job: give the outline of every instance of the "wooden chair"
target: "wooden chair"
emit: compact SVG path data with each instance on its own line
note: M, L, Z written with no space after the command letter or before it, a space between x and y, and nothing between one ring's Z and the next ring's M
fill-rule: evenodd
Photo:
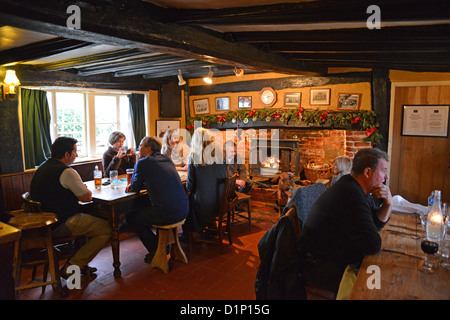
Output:
M236 192L236 194L238 198L238 204L242 202L246 202L247 204L247 217L244 216L238 213L235 214L239 214L238 215L248 219L249 227L250 232L251 230L251 196L247 194L238 192ZM234 221L234 217L233 215L233 219Z
M230 245L232 244L231 229L231 219L234 214L235 208L237 204L238 200L235 190L235 183L238 175L237 173L230 177L225 178L224 190L223 191L219 215L216 218L216 228L206 228L205 233L211 232L216 234L218 238L212 239L197 239L196 242L202 242L219 244L221 248L221 252L224 253L223 238L226 233L228 236L228 241Z
M167 258L166 249L167 245L171 245L171 251L170 255L171 259L177 260L187 264L188 260L180 244L177 231L178 227L184 225L185 219L181 221L170 225L159 226L161 225L155 225L152 227L157 228L158 234L158 246L155 254L151 262L151 267L161 269L166 275L169 271L169 266Z
M27 193L23 195L24 202L22 215L17 213L9 220L9 224L21 230L22 234L19 244L14 250L14 273L16 286L15 290L18 291L42 286L44 289L47 284L52 284L54 294L57 298L61 297L61 285L57 260L54 255L51 227L51 225L58 221L56 214L49 212L42 212L39 201L38 203L29 199ZM44 264L49 265L51 281L33 282L20 287L20 279L22 267L27 266L36 266ZM33 256L26 260L26 253L33 249L38 249L34 252L45 249L39 253L46 252L45 257L40 255Z

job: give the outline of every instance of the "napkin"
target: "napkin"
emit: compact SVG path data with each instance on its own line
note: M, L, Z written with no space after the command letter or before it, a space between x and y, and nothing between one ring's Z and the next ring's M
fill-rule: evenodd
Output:
M392 211L398 213L417 213L421 215L426 215L428 212L428 208L429 207L418 204L412 203L408 201L399 195L395 195L393 198L393 206Z

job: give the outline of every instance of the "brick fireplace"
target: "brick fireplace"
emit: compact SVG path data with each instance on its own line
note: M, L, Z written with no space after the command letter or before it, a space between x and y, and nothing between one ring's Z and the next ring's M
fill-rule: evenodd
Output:
M334 158L341 156L348 156L353 158L357 151L362 148L371 147L371 143L366 143L362 141L366 136L365 131L356 131L341 129L280 128L276 130L270 129L250 129L247 134L247 129L243 129L244 133L238 141L238 152L242 158L245 158L247 170L251 176L267 176L274 175L283 171L291 171L298 177L302 171L305 164L312 160L319 160L331 164ZM262 175L260 169L261 165L266 159L259 159L250 161L257 153L256 151L261 145L269 150L262 153L268 157L277 153L276 150L271 150L270 139L278 138L278 143L275 147L279 149L278 158L278 166L272 167L272 170L265 170ZM260 141L268 141L267 146Z

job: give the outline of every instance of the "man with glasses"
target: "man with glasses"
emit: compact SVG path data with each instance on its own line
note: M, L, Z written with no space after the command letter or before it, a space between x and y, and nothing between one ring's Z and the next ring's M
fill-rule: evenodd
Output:
M139 156L130 185L127 186L126 192L138 192L143 189L147 189L148 197L150 201L149 205L127 215L125 220L137 234L140 239L149 252L144 259L145 263L150 263L156 251L158 242L158 237L151 230L152 225L166 225L178 222L186 218L189 210L189 201L179 175L170 157L161 153L161 144L157 138L148 136L142 139L139 148Z

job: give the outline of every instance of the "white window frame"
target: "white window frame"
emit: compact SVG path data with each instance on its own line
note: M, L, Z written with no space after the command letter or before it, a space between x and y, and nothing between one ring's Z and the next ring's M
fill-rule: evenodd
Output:
M145 121L147 130L148 132L149 125L149 121L148 117L149 113L149 92L131 91L113 91L97 89L91 89L88 91L85 89L69 88L47 87L43 88L37 88L50 93L51 104L51 109L50 111L52 115L56 115L56 93L59 92L80 93L84 94L85 108L85 119L86 123L85 128L87 155L81 155L75 160L78 162L97 159L101 159L102 155L96 153L96 139L95 106L95 96L115 96L118 116L117 121L118 130L120 130L120 123L124 121L129 121L129 119L120 119L119 104L120 106L120 96L128 95L132 93L140 93L145 95L144 102ZM50 128L51 127L50 131L52 142L56 139L57 135L56 118L55 120L52 116ZM135 147L134 137L127 137L128 143L128 147Z

